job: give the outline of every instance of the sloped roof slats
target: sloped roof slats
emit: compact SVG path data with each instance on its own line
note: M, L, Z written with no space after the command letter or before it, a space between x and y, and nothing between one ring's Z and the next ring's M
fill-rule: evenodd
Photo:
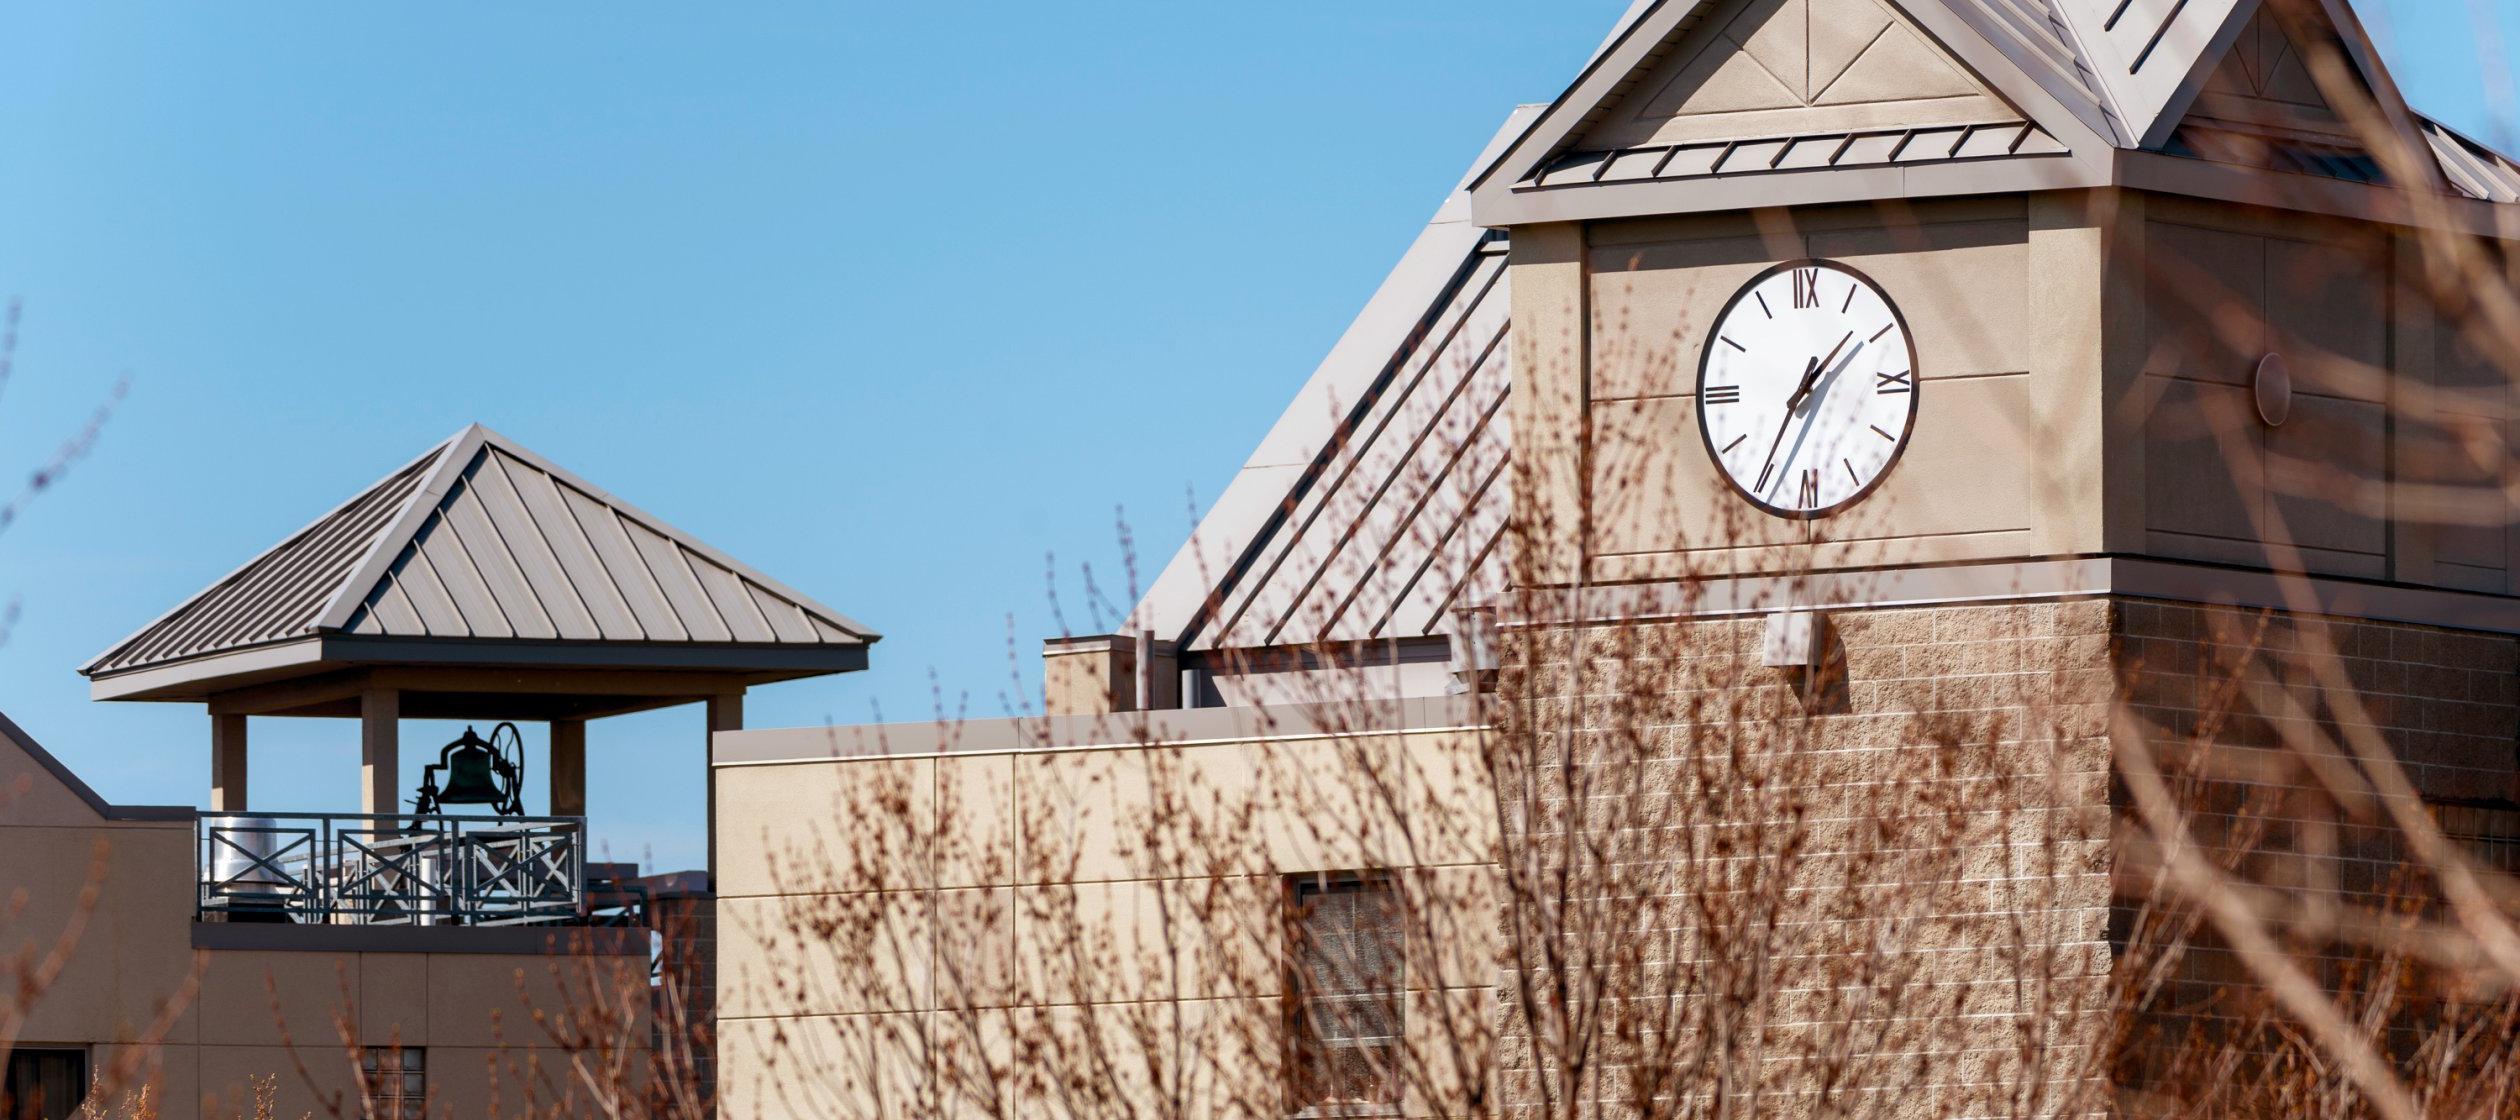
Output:
M554 487L646 637L652 640L690 640L690 634L617 516L610 510L584 494L564 486Z
M433 636L462 637L471 636L461 614L455 609L448 591L423 552L412 547L388 573L411 600L420 616L424 633Z
M647 571L654 577L677 616L696 640L717 641L743 640L713 602L685 557L660 536L644 527L624 520L620 525L635 545Z
M1429 437L1446 430L1445 420L1481 368L1497 354L1510 324L1504 302L1491 297L1502 272L1500 262L1481 282L1483 291L1464 317L1410 377L1386 390L1374 420L1351 447L1350 458L1325 489L1315 512L1296 533L1283 573L1261 586L1280 591L1290 600L1285 609L1267 612L1259 644L1324 640L1337 620L1337 593L1320 589L1325 577L1370 584L1381 575L1381 561L1405 534L1406 521L1394 523L1394 508L1413 492L1432 497L1437 491L1419 488L1432 463L1449 463L1451 445L1429 445Z
M541 606L514 556L508 551L468 475L449 491L443 505L445 536L470 561L509 627L521 638L546 639L564 637Z
M587 590L579 588L551 545L542 522L528 508L510 474L504 457L487 449L470 475L477 486L477 494L509 558L521 570L538 606L563 638L586 640L628 637L605 633L587 606Z
M322 606L318 598L310 608L304 602L317 592L303 590L292 600L286 592L295 584L319 584L329 573L352 565L382 524L408 499L432 460L425 455L362 494L356 496L144 628L99 660L120 663L177 659L204 648L251 645L287 634Z
M1501 384L1482 394L1491 397L1469 433L1447 436L1458 442L1461 451L1445 464L1442 476L1428 480L1406 519L1406 536L1395 534L1380 561L1405 570L1396 577L1360 585L1342 610L1353 610L1367 637L1389 637L1394 618L1405 611L1423 617L1425 610L1407 611L1411 604L1431 595L1447 594L1458 585L1463 571L1448 553L1449 544L1473 518L1473 511L1500 477L1508 461L1501 416L1511 384ZM1428 633L1421 625L1411 635Z
M1397 449L1411 445L1419 425L1433 419L1408 406L1415 388L1466 338L1483 353L1501 337L1507 316L1501 258L1487 255L1466 262L1471 271L1453 304L1436 309L1417 351L1363 408L1306 492L1290 496L1296 507L1217 616L1222 623L1195 644L1267 644L1290 620L1304 617L1307 593L1343 551L1342 543L1370 508L1366 502L1392 471L1408 469L1406 460L1395 460ZM1257 631L1244 633L1245 617L1261 620ZM1408 420L1395 435L1394 420ZM1351 490L1351 483L1361 477L1369 480Z
M322 634L383 638L524 639L570 643L738 642L786 646L860 647L879 636L597 490L488 430L474 426L399 469L108 650L82 671L100 679ZM182 669L182 680L219 681L218 669ZM157 695L158 684L141 684L132 695Z
M1447 367L1443 378L1453 384L1430 409L1423 391L1410 394L1395 411L1433 412L1433 418L1402 417L1406 445L1377 452L1382 459L1367 477L1373 486L1339 545L1355 545L1351 566L1362 570L1343 595L1335 587L1305 590L1320 618L1292 636L1299 642L1344 636L1368 637L1383 601L1397 596L1420 567L1409 554L1424 549L1445 523L1459 518L1458 503L1467 490L1455 473L1478 448L1509 388L1501 374L1508 365L1503 350L1509 322L1498 322L1490 333L1482 322L1477 333L1487 335L1485 347L1474 354L1445 357L1443 366L1467 365L1456 374ZM1334 571L1326 565L1313 577L1316 584ZM1350 620L1350 612L1361 598L1368 604ZM1287 635L1282 627L1271 638L1282 641Z
M508 476L539 531L546 549L604 638L611 640L640 640L647 636L617 585L549 475L527 469Z
M450 596L449 602L463 619L468 636L499 638L522 636L468 549L462 543L459 530L444 512L433 513L414 545L440 577Z

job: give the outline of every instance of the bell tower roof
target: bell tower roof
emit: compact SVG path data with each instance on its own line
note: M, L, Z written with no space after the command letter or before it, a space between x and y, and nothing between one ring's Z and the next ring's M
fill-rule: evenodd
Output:
M406 715L425 716L439 705L466 717L575 718L659 706L722 689L862 669L879 634L607 493L488 428L472 425L398 469L104 652L83 669L95 698L199 702L230 694L258 713L319 715L355 705L357 692L386 673L406 695Z

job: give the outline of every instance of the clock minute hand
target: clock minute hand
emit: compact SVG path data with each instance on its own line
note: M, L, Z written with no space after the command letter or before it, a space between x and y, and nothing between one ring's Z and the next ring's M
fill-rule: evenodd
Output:
M1783 417L1765 460L1757 483L1751 488L1755 491L1764 489L1773 465L1774 457L1801 401L1810 389L1820 368L1819 359L1812 359Z
M1826 357L1815 359L1788 405L1788 414L1800 408L1809 397L1817 382L1817 375L1831 364L1839 353L1852 338L1854 332L1850 331L1832 349Z

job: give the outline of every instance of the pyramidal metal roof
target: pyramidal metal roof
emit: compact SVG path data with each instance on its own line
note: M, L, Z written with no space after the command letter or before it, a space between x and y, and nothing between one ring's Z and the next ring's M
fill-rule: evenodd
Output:
M488 664L499 660L495 648L464 655L414 654L415 644L515 643L545 647L543 663L568 663L568 648L635 647L650 651L641 665L687 667L654 656L659 647L858 651L880 635L597 488L490 429L474 424L402 467L106 651L83 669L103 695L129 694L106 681L314 640L331 642L320 661L358 660L362 648L441 663ZM705 668L743 669L743 658ZM811 663L782 658L779 667L802 668Z

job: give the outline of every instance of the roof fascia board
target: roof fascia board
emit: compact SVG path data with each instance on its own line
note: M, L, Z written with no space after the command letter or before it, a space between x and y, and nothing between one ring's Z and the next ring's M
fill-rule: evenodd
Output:
M2509 241L2520 241L2520 205L2500 204L2448 194L2425 197L2420 204L2397 188L2230 165L2155 152L2120 151L2117 180L2127 188L2414 228L2433 228Z
M1972 18L1967 17L1944 0L1889 0L1890 4L1957 57L2015 107L2081 158L2116 148L2117 142L2104 117L2086 116L2046 84L2036 68L2024 64Z
M869 662L866 645L699 644L684 642L593 643L544 640L396 638L330 633L320 636L321 660L348 665L396 664L478 666L478 659L461 655L465 650L495 653L499 667L545 666L564 668L653 669L730 673L806 670L845 672L864 670Z
M1571 85L1546 107L1513 142L1470 181L1478 224L1494 226L1484 215L1485 204L1493 194L1529 177L1633 69L1688 17L1718 0L1658 0L1606 49L1599 51Z
M1953 162L1937 164L1755 173L1746 175L1649 182L1608 183L1517 192L1496 204L1487 217L1503 225L1617 219L1798 206L2102 187L2111 184L2109 161L2053 156Z
M207 585L203 591L185 599L110 646L80 669L81 674L88 674L132 643L191 606L205 596L237 578L268 557L349 508L385 482L446 451L450 440L441 443L390 472L282 538L276 543Z
M89 683L91 700L154 699L198 699L191 691L170 695L170 691L209 681L271 671L293 669L321 662L321 642L311 634L270 644L242 648L114 674L92 677Z
M481 448L490 432L477 422L466 427L442 446L444 453L343 583L337 588L313 624L315 631L341 629L413 538Z
M882 638L879 633L669 524L492 430L479 428L487 442L499 450L549 474L673 542L794 603L870 645ZM344 610L341 622L330 623L327 629L337 629L346 623L350 611Z

